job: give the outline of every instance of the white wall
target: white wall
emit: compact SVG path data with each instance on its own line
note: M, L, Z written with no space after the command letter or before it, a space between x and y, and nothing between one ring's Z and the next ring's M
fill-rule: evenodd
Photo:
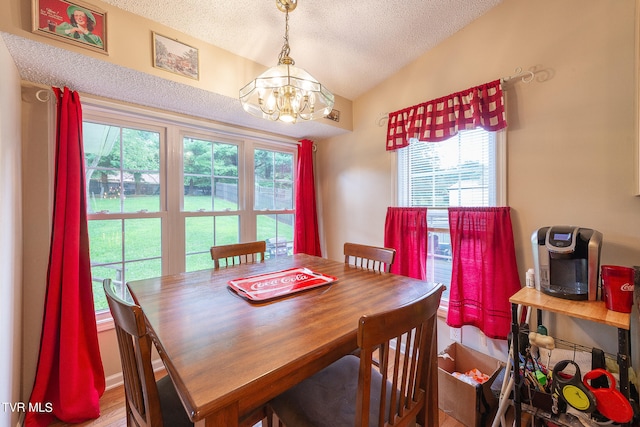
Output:
M0 67L2 74L0 81L0 406L0 426L16 425L19 414L6 409L5 403L20 402L21 344L22 258L21 181L21 153L20 78L4 42L0 38Z

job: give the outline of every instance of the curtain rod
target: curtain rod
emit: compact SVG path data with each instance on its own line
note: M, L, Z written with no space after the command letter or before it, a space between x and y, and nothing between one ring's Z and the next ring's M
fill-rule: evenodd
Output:
M501 84L504 84L515 79L520 78L525 83L530 83L534 79L535 75L533 71L523 71L522 67L515 67L514 74L500 79ZM379 113L378 118L376 121L379 127L383 127L383 122L389 118L388 113Z

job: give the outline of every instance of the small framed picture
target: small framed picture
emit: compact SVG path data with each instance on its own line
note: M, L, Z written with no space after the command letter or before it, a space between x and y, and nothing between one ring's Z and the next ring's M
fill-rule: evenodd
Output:
M197 48L159 34L152 32L153 38L153 66L182 76L198 80L199 78L199 53Z
M330 113L325 116L325 118L338 122L340 121L340 111L335 109L332 109Z
M59 0L32 0L32 20L33 32L45 36L106 54L108 54L107 45L107 21L106 12L100 9L83 2Z

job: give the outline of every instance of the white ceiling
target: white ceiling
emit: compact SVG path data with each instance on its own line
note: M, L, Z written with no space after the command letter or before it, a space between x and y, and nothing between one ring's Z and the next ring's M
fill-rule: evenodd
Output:
M299 67L304 68L337 95L353 100L378 84L501 2L503 0L352 0L346 1L324 0L299 0L297 8L290 13L289 28L290 55ZM87 57L47 44L6 33L0 33L17 65L22 78L40 84L69 87L81 92L163 109L298 138L306 137L321 138L344 132L326 124L326 120L287 125L254 118L243 111L238 100L216 94ZM276 65L283 40L286 16L277 9L275 0L102 0L111 5L152 20L269 67ZM62 69L61 63L75 64L73 74Z

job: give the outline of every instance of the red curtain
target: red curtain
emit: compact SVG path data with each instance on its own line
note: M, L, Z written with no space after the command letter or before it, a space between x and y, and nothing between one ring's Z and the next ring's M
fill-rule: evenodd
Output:
M390 272L422 280L426 280L426 266L428 233L427 228L427 208L388 207L385 224L384 246L396 249L395 259Z
M57 126L53 221L46 294L39 358L34 386L29 403L30 408L40 408L45 410L28 412L25 421L25 426L48 426L54 417L69 423L76 423L98 417L100 413L99 400L105 389L105 378L98 345L91 277L86 213L84 159L82 143L82 113L79 95L65 87L63 92L58 88L53 88L57 99Z
M295 218L294 239L294 252L318 256L321 256L321 251L318 228L313 163L313 142L307 139L300 141L298 148L298 157L295 206L296 212Z
M440 98L409 107L389 114L386 148L389 151L408 146L410 138L416 138L421 141L428 141L435 142L445 140L455 135L460 131L473 129L481 127L488 131L497 131L507 127L502 88L500 80L495 81L478 86Z
M496 207L492 208L449 208L449 221L453 256L452 261L452 274L447 325L458 328L464 325L475 325L489 338L505 339L510 330L511 316L509 297L521 288L518 275L509 207Z

